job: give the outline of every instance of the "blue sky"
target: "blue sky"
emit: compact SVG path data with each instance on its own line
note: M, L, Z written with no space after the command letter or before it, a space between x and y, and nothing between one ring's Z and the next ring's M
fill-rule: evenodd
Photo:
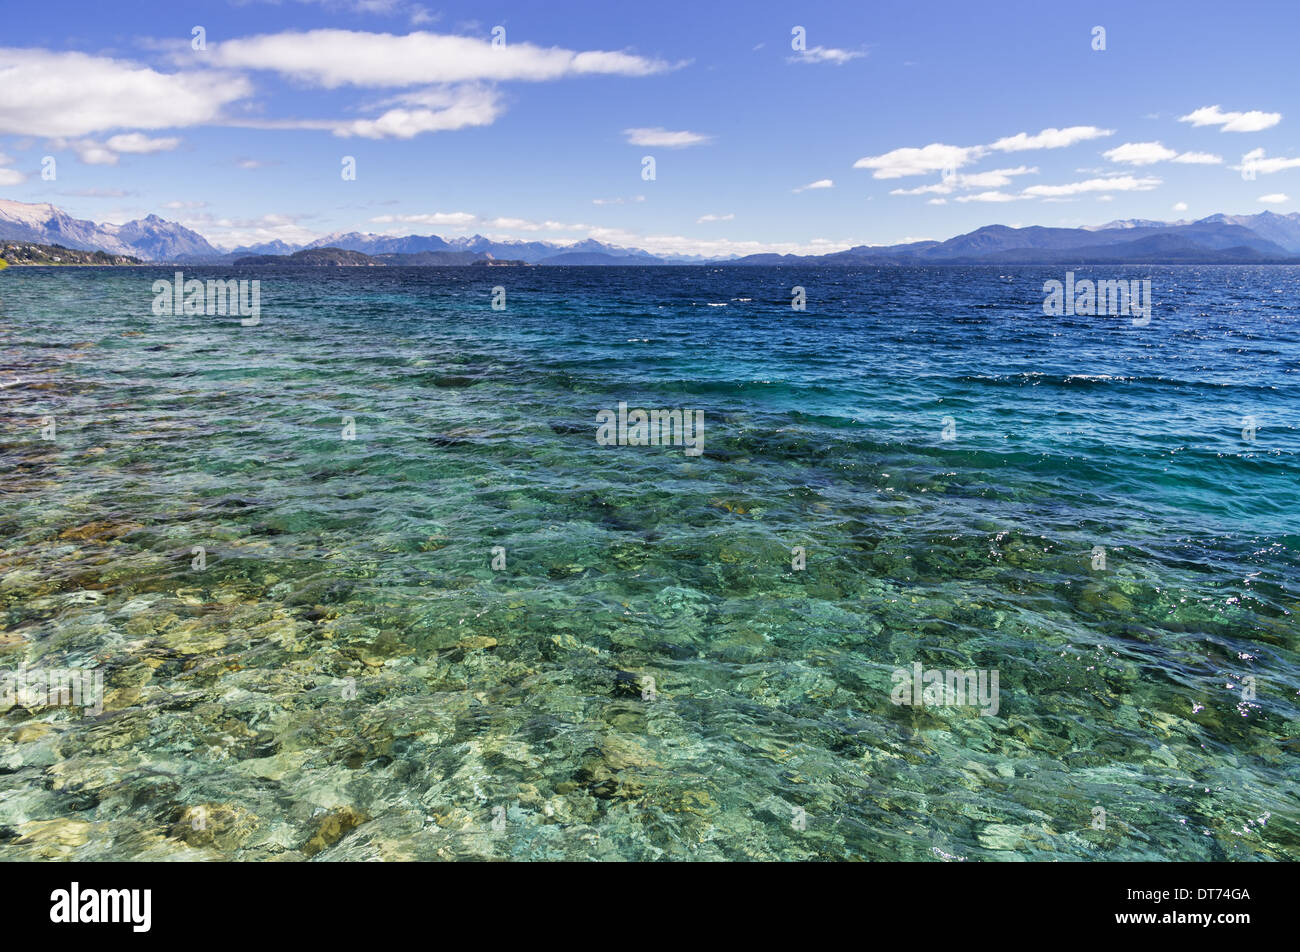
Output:
M574 2L448 3L396 0L29 4L8 19L0 50L0 198L56 204L78 217L118 222L152 213L179 220L223 246L279 239L298 243L339 230L603 241L674 253L804 252L950 236L989 224L1094 225L1118 218L1191 219L1215 213L1296 212L1300 191L1295 43L1300 34L1300 3L1169 2L927 2L782 3ZM343 156L356 158L356 180L341 177ZM642 179L644 156L655 157L655 180ZM54 181L40 174L45 156L56 159ZM193 49L193 27L205 28L205 49ZM1105 28L1105 50L1093 50L1096 26ZM805 28L804 50L793 49L795 26ZM492 47L494 27L504 27L504 48Z

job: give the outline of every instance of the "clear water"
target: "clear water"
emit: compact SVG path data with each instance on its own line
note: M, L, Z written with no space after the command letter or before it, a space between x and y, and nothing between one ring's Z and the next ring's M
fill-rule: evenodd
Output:
M1147 328L1113 317L1044 317L1042 284L1059 270L1003 269L408 269L260 272L261 325L242 328L237 318L153 316L151 283L174 269L8 269L0 288L0 669L98 668L105 678L102 714L61 706L0 705L0 858L601 859L1296 859L1300 573L1300 274L1292 268L1117 268L1093 277L1151 277L1156 309ZM619 405L705 412L704 455L677 447L598 446L595 414ZM997 670L1000 708L893 704L891 672L918 663L929 669ZM807 287L808 310L791 310L791 286ZM493 285L507 288L506 310L491 309Z

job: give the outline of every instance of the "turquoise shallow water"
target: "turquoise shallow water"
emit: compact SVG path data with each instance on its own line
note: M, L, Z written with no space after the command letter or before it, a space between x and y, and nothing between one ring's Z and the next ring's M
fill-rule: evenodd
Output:
M10 269L0 277L0 671L92 668L104 674L104 711L8 702L0 705L0 858L452 859L1295 859L1300 545L1300 273L1291 268L1154 268L1098 276L1152 278L1156 309L1147 328L1113 317L1044 317L1042 285L1051 269L370 269L242 274L262 280L260 325L242 328L237 318L153 316L151 283L173 269ZM704 451L597 444L596 413L619 405L704 411ZM892 671L913 666L998 672L999 708L892 704ZM791 286L807 287L808 311L790 309ZM491 309L492 286L507 288L505 311Z

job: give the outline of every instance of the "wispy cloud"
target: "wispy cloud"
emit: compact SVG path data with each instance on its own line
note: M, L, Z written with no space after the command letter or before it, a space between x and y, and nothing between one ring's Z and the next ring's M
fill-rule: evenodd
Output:
M1110 136L1115 131L1092 126L1074 126L1063 129L1047 128L1034 135L1030 135L1024 132L997 140L989 146L990 150L1007 152L1063 148L1088 140Z
M842 65L854 59L861 58L867 55L865 51L847 50L816 46L787 57L787 63L804 63L809 64L828 63L836 65Z
M1131 191L1144 191L1156 188L1162 184L1162 180L1154 177L1136 178L1128 175L1093 179L1060 185L1037 185L1026 188L1022 193L1025 197L1059 197L1094 192Z
M710 214L705 214L696 220L697 224L726 221L732 221L735 217L734 213L729 213L724 215Z
M1258 202L1270 205L1277 205L1284 204L1290 201L1289 196L1283 193L1273 193L1259 197Z
M1024 197L1023 195L1014 195L995 190L990 190L983 192L960 196L954 200L960 203L979 202L996 203L1016 201Z
M690 131L671 131L658 126L651 128L625 128L624 133L629 144L641 146L672 148L680 148L707 143L712 140L710 136Z
M795 193L801 193L808 190L830 189L834 187L834 183L832 179L822 179L797 187L791 191Z

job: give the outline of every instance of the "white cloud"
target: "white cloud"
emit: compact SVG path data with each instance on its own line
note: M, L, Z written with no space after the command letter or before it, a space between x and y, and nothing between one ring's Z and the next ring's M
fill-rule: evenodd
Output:
M724 215L706 214L697 219L697 224L733 220L735 217L734 213L729 213Z
M972 173L960 173L947 176L941 182L908 189L892 189L890 195L949 194L957 189L970 189L975 188L994 189L1011 185L1013 176L1038 173L1038 167L1019 166L1015 168L998 169Z
M245 78L214 71L163 73L125 61L73 52L0 48L0 133L41 136L53 138L83 136L113 129L156 129L192 126L218 120L224 107L251 94L252 86Z
M834 187L834 183L832 179L822 179L794 188L793 193L801 193L808 190L812 190L829 189Z
M1047 128L1032 136L1022 132L1016 135L999 139L988 147L995 151L1022 151L1038 149L1052 149L1066 147L1084 141L1112 135L1114 131L1091 126L1075 126L1062 129Z
M101 143L86 139L68 143L58 142L55 147L70 146L76 153L82 163L92 165L116 165L119 158L118 154Z
M1277 125L1282 119L1282 113L1269 113L1257 110L1246 112L1223 112L1218 105L1200 108L1179 118L1179 122L1188 122L1195 126L1218 125L1222 127L1220 131L1245 132L1260 131Z
M853 51L817 46L804 50L800 54L787 57L787 62L794 63L832 63L836 65L841 65L854 59L863 57L867 53L860 51Z
M921 148L902 148L877 156L864 157L857 160L852 167L873 169L873 179L889 179L959 168L983 156L986 150L980 146L962 147L937 143L933 143Z
M1158 142L1145 142L1141 143L1126 143L1102 153L1104 157L1111 161L1141 166L1169 160L1175 158L1178 154L1175 150L1167 148Z
M651 128L631 128L623 130L629 144L643 146L671 148L680 148L709 142L711 137L698 133L687 131L672 131L657 127Z
M1162 184L1162 180L1154 177L1138 178L1131 176L1117 176L1089 180L1061 185L1037 185L1026 188L1022 194L1026 197L1059 197L1091 192L1132 191L1143 191L1155 188Z
M329 88L343 86L392 87L484 81L548 81L567 77L597 74L644 76L674 68L667 62L616 51L575 51L556 47L544 48L525 42L513 42L495 48L489 38L417 32L405 35L319 28L308 32L282 32L209 43L208 59L215 65L233 68L269 70Z
M959 174L954 177L954 183L963 188L996 188L1011 185L1011 177L1038 173L1038 167L1019 166L1014 168L999 169L980 172Z
M107 148L119 153L148 154L175 149L180 143L182 139L175 137L169 137L151 138L141 133L118 134L109 138L106 143Z
M503 112L499 96L494 90L475 87L461 87L449 90L427 90L411 98L414 108L394 108L373 119L354 120L335 125L331 130L334 135L342 137L356 136L373 139L393 138L408 139L421 133L447 131L470 127L489 125Z
M1020 200L1023 195L1014 195L994 190L956 197L956 201L960 203L976 202L987 203L998 203Z
M861 158L855 162L854 168L873 168L873 177L879 179L895 178L944 170L956 170L987 155L990 151L1013 152L1066 147L1090 139L1112 135L1113 131L1091 126L1076 126L1063 129L1047 128L1032 136L1023 132L1016 135L1002 138L987 146L960 147L938 143L933 143L922 148L901 148L881 155Z
M9 186L21 184L27 178L26 174L16 169L0 168L0 186ZM10 156L0 153L0 166L10 165L14 160Z
M233 127L263 129L298 129L326 131L343 138L358 137L373 139L409 139L422 133L446 131L492 124L504 111L499 93L490 87L468 86L440 87L412 91L384 100L380 105L397 105L373 119L336 119L234 120L223 123Z
M1250 170L1259 174L1269 174L1300 166L1300 158L1285 159L1281 158L1265 158L1265 149L1259 148L1243 155L1241 165L1230 167L1237 171Z
M1172 206L1172 210L1176 212L1185 212L1189 209L1187 203L1181 201L1176 203Z
M372 218L372 222L382 224L391 223L464 226L474 223L479 219L476 215L465 212L455 212L451 213L438 212L434 213L394 215L385 215Z
M1259 197L1258 201L1264 204L1277 205L1284 204L1290 201L1290 197L1283 193L1273 193Z
M1202 152L1192 152L1178 153L1159 142L1143 142L1139 143L1126 143L1103 153L1104 157L1113 162L1122 163L1138 166L1154 164L1158 162L1167 161L1184 164L1220 164L1224 161L1221 156Z

